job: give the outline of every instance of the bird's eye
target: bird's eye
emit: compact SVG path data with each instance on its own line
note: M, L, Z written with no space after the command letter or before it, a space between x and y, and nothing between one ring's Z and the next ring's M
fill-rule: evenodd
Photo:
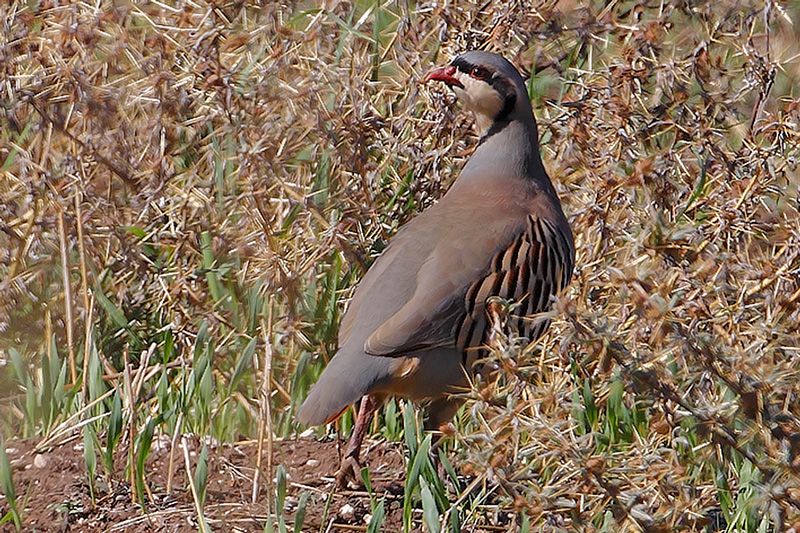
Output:
M490 74L487 69L479 66L476 66L471 70L470 75L474 78L481 80L484 80L488 78Z

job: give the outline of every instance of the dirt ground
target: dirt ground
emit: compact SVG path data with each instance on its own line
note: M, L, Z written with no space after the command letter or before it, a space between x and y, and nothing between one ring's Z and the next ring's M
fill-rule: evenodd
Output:
M120 461L115 480L97 475L95 503L91 501L84 464L82 439L74 439L45 450L36 451L36 442L17 440L5 442L11 464L25 531L118 531L141 532L166 531L198 531L192 495L187 481L183 447L178 444L175 451L172 491L167 494L170 442L165 440L155 442L148 462L146 479L151 496L145 512L133 501L129 482L124 479L124 462ZM288 488L284 514L291 532L299 496L304 492L310 493L302 531L365 531L370 507L368 494L363 491L348 490L335 493L327 512L325 507L333 488L333 474L339 463L338 445L333 441L321 442L311 439L281 441L274 444L274 466L282 464L287 472ZM257 452L256 442L246 442L233 445L209 445L207 496L204 513L213 531L263 531L267 510L264 483L256 503L251 503ZM371 444L366 456L377 497L386 497L386 517L382 531L400 531L402 522L402 500L404 471L402 444L381 442ZM193 472L200 445L196 439L189 439L187 443ZM0 495L0 512L4 513L7 505L6 499ZM266 457L261 466L266 469Z

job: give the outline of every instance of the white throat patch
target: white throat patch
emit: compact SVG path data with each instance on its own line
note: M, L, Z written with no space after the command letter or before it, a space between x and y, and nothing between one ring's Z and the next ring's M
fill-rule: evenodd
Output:
M504 105L504 102L501 96L488 82L476 79L469 75L460 71L457 71L453 74L464 87L463 89L453 85L453 89L459 99L463 101L465 108L475 113L476 121L481 134L485 132L492 124Z

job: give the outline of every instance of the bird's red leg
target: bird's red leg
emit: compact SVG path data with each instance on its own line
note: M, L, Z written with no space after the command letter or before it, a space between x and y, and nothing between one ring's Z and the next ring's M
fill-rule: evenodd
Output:
M379 400L370 394L362 397L354 428L352 434L345 451L340 468L336 475L336 481L339 488L345 488L349 480L357 480L361 469L359 458L362 443L367 431L372 416L380 404Z

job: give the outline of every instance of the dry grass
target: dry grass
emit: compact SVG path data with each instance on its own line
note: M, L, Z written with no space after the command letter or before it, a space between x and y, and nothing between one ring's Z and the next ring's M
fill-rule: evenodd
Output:
M782 530L800 518L800 408L797 383L800 364L800 224L798 7L781 3L489 3L460 0L446 3L296 2L259 6L238 2L110 3L13 2L0 8L0 357L13 371L0 375L5 434L57 437L88 415L103 417L86 425L83 437L107 448L110 420L120 413L117 438L132 460L150 448L138 435L196 433L227 441L264 433L258 413L272 413L270 427L277 436L293 433L292 412L334 350L341 303L396 228L444 193L475 144L468 117L458 112L451 96L418 85L423 71L460 51L478 46L501 52L528 72L545 158L576 234L578 271L548 337L528 349L516 338L497 338L495 352L506 370L495 384L478 384L462 414L449 457L474 482L447 488L452 507L433 506L449 528L496 522L501 511L519 512L522 528ZM380 419L384 437L400 439L399 416L393 403Z

